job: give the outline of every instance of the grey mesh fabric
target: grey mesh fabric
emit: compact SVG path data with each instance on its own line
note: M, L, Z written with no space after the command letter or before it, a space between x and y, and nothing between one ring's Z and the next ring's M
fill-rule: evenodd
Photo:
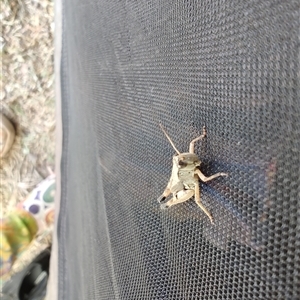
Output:
M299 299L300 291L300 134L299 1L142 1L64 0L63 5L63 23L61 77L63 132L63 148L61 166L61 203L58 224L58 299L271 299ZM211 212L215 222L214 226L193 199L165 210L160 209L157 199L165 188L171 174L173 150L158 124L163 124L178 149L183 152L188 150L189 141L200 135L204 124L207 129L207 138L197 143L195 149L202 162L200 169L207 176L220 172L229 172L229 177L221 177L207 183L200 182L202 204Z

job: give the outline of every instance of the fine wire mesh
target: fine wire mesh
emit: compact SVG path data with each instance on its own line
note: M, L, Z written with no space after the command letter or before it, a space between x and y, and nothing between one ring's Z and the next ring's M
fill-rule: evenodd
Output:
M300 234L299 211L300 181L299 26L299 1L104 1L100 0L76 1L64 0L64 18L62 68L62 108L63 124L62 195L58 230L59 252L59 299L300 299ZM206 176L226 171L230 177L222 177L200 185L202 202L211 213L215 222L214 226L192 199L167 210L160 210L157 199L163 191L171 174L173 150L160 128L159 123L163 124L179 151L187 151L189 142L200 134L204 124L208 130L207 138L196 144L196 152L202 161L201 170Z

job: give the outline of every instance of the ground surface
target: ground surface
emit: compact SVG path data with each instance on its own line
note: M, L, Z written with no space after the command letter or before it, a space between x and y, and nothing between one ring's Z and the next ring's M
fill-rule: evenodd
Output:
M32 189L42 180L49 175L48 168L54 169L55 129L54 73L53 64L54 47L53 43L54 23L54 5L52 1L46 0L1 0L1 6L0 19L2 27L0 42L1 55L0 92L0 109L13 123L17 133L15 142L8 156L0 161L0 219L4 216L29 194ZM34 241L23 255L14 264L9 276L10 276L22 269L27 265L44 249L49 245L52 235L40 237Z
M43 0L1 0L1 12L2 34L0 40L1 58L0 103L2 112L14 123L17 134L15 142L8 157L0 160L0 188L1 218L19 202L23 200L34 187L38 183L44 178L48 176L48 166L53 170L54 166L55 114L54 91L53 46L54 18L53 12L54 6L53 1Z

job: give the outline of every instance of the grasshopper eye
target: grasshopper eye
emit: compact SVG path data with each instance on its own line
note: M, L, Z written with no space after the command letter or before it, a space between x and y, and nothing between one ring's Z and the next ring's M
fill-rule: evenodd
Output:
M182 158L181 161L180 159L178 163L181 168L184 167L188 166L187 165L187 161L186 163Z

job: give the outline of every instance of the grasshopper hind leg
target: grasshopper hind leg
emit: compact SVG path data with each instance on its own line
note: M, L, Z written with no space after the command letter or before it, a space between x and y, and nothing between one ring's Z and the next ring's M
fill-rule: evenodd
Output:
M173 194L173 198L168 201L165 203L161 204L161 209L165 209L177 204L182 203L188 200L192 197L194 196L194 190L185 190L177 192L177 194Z
M210 213L204 206L201 202L200 195L200 189L199 184L196 184L195 187L195 201L196 203L203 211L209 218L212 224L213 224L213 219Z
M157 199L158 203L160 203L164 201L171 193L169 186L169 183L168 185L161 196Z

